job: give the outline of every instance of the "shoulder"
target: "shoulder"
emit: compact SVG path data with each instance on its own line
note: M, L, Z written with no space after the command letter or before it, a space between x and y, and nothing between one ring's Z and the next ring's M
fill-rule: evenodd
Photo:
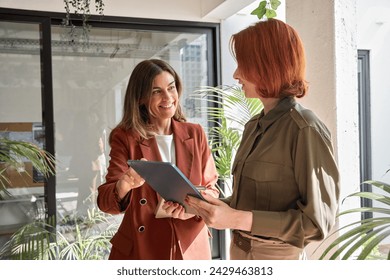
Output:
M176 132L181 131L179 130L185 131L190 134L195 133L202 133L204 132L203 128L200 124L196 123L186 122L182 122L174 121L174 124Z
M296 103L294 107L290 110L290 115L293 120L299 128L300 129L310 128L314 129L320 133L320 134L328 139L332 138L331 137L330 131L327 127L319 118L314 112L309 109L308 109L297 103Z
M139 139L139 136L135 135L135 134L132 129L128 130L125 130L124 128L116 126L111 132L110 135L110 142L113 141L115 141L132 138L133 139Z

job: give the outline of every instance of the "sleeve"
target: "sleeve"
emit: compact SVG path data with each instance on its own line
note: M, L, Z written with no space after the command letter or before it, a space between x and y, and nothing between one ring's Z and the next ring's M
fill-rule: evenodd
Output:
M274 212L254 211L252 234L275 237L295 246L302 248L312 241L316 241L324 239L328 234L334 225L338 208L339 194L339 172L333 154L333 149L330 140L316 129L312 127L307 127L300 130L297 140L294 158L294 171L295 179L299 189L300 194L300 198L297 202L298 209L293 209L283 212Z
M302 200L297 202L299 209L302 213L302 225L304 234L305 244L310 242L324 239L334 226L338 209L340 192L339 187L339 174L337 165L334 158L332 145L330 139L313 127L308 127L301 130L298 138L295 162L295 175L301 194Z
M109 164L106 176L106 182L100 186L99 185L98 191L97 204L100 210L107 213L114 214L118 214L126 210L130 200L131 190L123 199L119 199L116 189L116 184L119 179L128 169L127 161L129 157L129 147L128 138L125 132L121 130L114 130L111 137L110 144L111 149L109 154L110 158Z

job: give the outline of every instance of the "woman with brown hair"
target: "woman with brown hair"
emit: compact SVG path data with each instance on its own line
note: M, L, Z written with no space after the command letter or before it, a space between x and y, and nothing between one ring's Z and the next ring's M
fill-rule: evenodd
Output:
M255 24L232 36L231 47L238 64L233 76L241 84L247 98L259 98L264 106L264 110L246 124L241 143L232 167L233 181L233 191L232 196L222 201L203 193L209 204L188 196L187 203L196 210L209 226L219 229L233 229L230 252L231 259L304 259L304 247L311 242L324 239L333 227L338 206L339 194L339 175L333 152L330 132L322 121L311 111L297 103L296 99L304 96L307 91L307 83L305 79L305 62L304 47L297 33L291 26L277 19L269 19Z
M152 161L167 161L175 164L193 184L206 187L211 195L217 197L219 193L215 187L218 176L205 133L200 125L186 122L180 106L179 100L182 92L181 80L175 70L167 63L161 60L153 59L143 61L134 68L130 77L125 97L123 117L121 121L110 133L109 141L111 149L109 165L105 183L98 188L98 195L97 202L100 209L105 212L112 214L125 213L118 231L111 241L112 247L109 259L211 259L208 228L200 217L185 212L184 207L176 203L162 201L161 197L131 168L127 164L128 159L144 159ZM160 210L165 216L156 215L158 205L162 205Z

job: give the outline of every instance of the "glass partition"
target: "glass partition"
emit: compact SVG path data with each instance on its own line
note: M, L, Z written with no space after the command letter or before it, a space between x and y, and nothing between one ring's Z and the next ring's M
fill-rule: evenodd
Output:
M203 101L191 98L192 93L203 86L212 86L217 82L214 34L209 29L196 26L178 26L178 22L168 27L163 24L148 25L136 24L131 20L127 23L116 24L100 22L91 28L86 41L78 27L68 29L59 24L56 18L51 18L47 15L30 17L22 11L16 15L8 15L0 20L0 137L31 142L54 152L56 159L56 174L46 182L26 161L24 177L7 174L12 185L6 187L13 199L0 198L0 248L17 229L43 216L56 216L57 227L52 230L57 232L57 241L72 244L78 234L82 242L90 240L91 234L109 239L105 231L120 223L122 215L112 216L100 212L96 206L97 187L104 182L109 158L108 135L121 118L124 96L130 74L135 66L144 59L159 58L169 62L181 76L183 84L183 93L181 104L188 121L201 124L207 134L208 120L206 113L198 109L204 106ZM71 257L77 259L106 258L109 245L108 241L105 246L87 255ZM219 231L212 230L213 258L222 258ZM67 248L57 247L57 253L65 252ZM59 255L55 259L67 258Z
M195 108L201 104L194 104L193 98L189 98L193 91L208 84L207 38L205 34L199 33L191 33L121 29L91 28L88 42L74 40L63 27L52 27L53 84L56 156L59 162L57 173L57 201L58 213L65 215L70 211L75 211L79 214L86 214L87 209L94 206L97 187L103 183L108 160L109 149L107 139L111 129L121 120L123 101L129 77L136 64L145 59L156 58L162 59L170 63L182 78L184 90L181 102L185 113L189 121L200 123L207 129L207 117Z
M45 142L45 132L42 126L42 105L41 94L42 90L41 75L40 40L40 26L36 23L27 23L0 21L0 137L16 141L24 141L34 143L43 149ZM44 178L33 168L32 163L25 158L21 158L22 165L16 169L12 168L5 169L7 163L0 160L0 170L5 179L0 188L0 247L11 234L20 227L32 221L45 212L44 199Z

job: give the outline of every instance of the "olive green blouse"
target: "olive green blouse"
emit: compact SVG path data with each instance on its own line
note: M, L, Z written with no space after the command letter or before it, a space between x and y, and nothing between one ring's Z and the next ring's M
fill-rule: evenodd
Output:
M333 227L338 206L339 194L339 175L337 166L334 158L330 132L314 113L297 103L293 97L287 97L280 100L278 104L264 116L264 111L253 118L246 124L240 147L237 152L232 168L233 178L233 194L228 199L230 206L234 208L253 212L253 222L250 234L267 238L276 238L294 246L302 248L311 241L323 239Z

